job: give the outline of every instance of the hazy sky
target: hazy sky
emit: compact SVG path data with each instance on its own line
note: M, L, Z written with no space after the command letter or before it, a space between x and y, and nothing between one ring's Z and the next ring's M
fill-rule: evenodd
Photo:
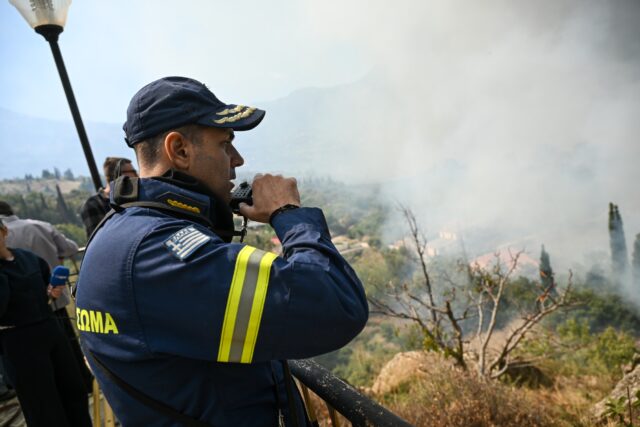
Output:
M356 40L326 36L324 28L336 26L331 15L319 17L310 1L286 0L229 2L209 1L132 1L114 0L110 1L74 1L71 5L66 26L59 42L83 118L94 121L122 122L128 101L136 90L150 81L166 75L187 75L206 82L222 100L230 102L248 102L264 101L285 96L297 88L312 86L326 86L357 80L371 68L374 61ZM48 44L27 25L16 9L6 1L0 3L0 51L3 64L0 70L0 106L10 110L48 118L69 118L68 108Z
M368 94L367 116L359 109L349 112L353 119L371 126L361 131L361 137L343 140L358 157L337 159L331 173L342 179L375 180L397 179L427 227L485 225L519 227L532 236L534 257L543 241L552 255L569 241L583 252L607 250L606 215L609 200L620 205L630 248L633 236L640 231L640 0L399 0L392 3L381 0L288 0L228 2L208 1L111 1L74 1L60 43L84 120L121 123L130 97L140 86L163 75L188 75L207 83L223 101L255 103L277 99L303 87L327 87L360 80L374 74L385 90ZM15 9L6 2L0 5L1 107L35 116L69 120L68 108L47 43L27 26ZM407 188L407 178L413 177L413 188Z

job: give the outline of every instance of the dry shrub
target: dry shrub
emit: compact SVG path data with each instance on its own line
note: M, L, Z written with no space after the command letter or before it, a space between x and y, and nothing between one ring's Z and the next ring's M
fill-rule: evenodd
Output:
M540 404L527 392L493 381L482 380L471 374L455 370L434 372L426 379L419 380L405 385L394 393L385 396L383 404L397 414L416 426L479 427L536 427L570 425L554 422L554 415L548 406Z
M598 424L591 413L591 407L609 391L612 385L599 377L556 377L552 387L535 389L519 388L496 381L483 381L474 374L440 367L429 372L426 377L417 377L409 383L402 384L394 391L381 397L371 397L390 410L417 427L425 426L442 427L544 427L548 426L561 427L613 427L618 425L612 421ZM332 426L325 403L312 393L310 393L320 427ZM344 418L340 417L340 426L350 425Z
M556 376L553 388L526 391L536 400L547 407L553 407L556 419L571 420L566 425L585 427L598 425L592 413L593 405L609 393L615 384L606 376Z

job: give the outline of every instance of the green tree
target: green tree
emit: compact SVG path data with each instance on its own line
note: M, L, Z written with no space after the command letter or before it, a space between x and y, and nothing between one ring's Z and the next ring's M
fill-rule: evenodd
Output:
M73 222L74 218L68 208L63 195L58 184L56 184L57 203L57 207L58 211L66 223L67 222Z
M628 268L628 256L625 236L623 228L623 224L618 206L610 202L609 209L609 225L610 243L612 263L612 270L614 281L620 285L625 284Z
M0 195L0 199L4 200L11 205L17 216L24 218L40 220L55 224L69 223L78 225L82 225L79 215L80 208L84 203L89 195L86 191L75 190L71 192L63 195L44 194L39 192L30 192L24 195L16 194L12 194ZM66 209L60 205L62 199ZM54 206L58 208L50 208Z
M29 209L23 196L21 195L20 194L18 201L18 208L16 213L20 216L27 217L29 217ZM10 202L15 212L16 208L15 204Z
M640 287L640 234L637 234L634 243L634 249L632 259L632 268L633 278L635 286L636 292Z
M576 303L576 307L572 312L570 317L582 321L588 322L589 329L596 332L600 332L609 327L614 327L619 330L635 333L640 330L640 314L632 302L627 299L622 297L616 292L604 290L601 288L588 288L584 286L578 286L574 291L573 297ZM551 321L556 323L564 319L555 316Z
M534 339L527 341L519 353L519 357L526 359L544 357L550 364L549 368L561 374L568 375L598 375L603 374L613 378L619 378L621 374L621 367L631 361L636 350L634 336L627 332L617 330L610 326L598 332L590 328L588 320L571 317L565 321L539 335Z
M45 197L43 193L39 193L40 206L39 207L43 212L48 211L49 207L45 199Z
M78 225L74 224L65 223L63 224L56 224L55 227L68 238L76 242L80 246L86 245L87 237L84 228Z
M554 274L551 266L549 254L546 251L544 245L542 245L539 269L540 279L543 287L547 292L551 292L554 288Z

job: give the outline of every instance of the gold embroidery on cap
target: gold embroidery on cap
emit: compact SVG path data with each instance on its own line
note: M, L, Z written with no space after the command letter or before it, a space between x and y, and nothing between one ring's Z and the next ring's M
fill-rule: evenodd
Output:
M228 108L219 112L216 112L216 115L224 116L229 114L236 113L237 113L243 109L245 107L242 105L237 105L236 107L229 109Z
M193 206L188 205L184 203L174 200L171 199L167 199L167 203L172 206L178 208L196 213L200 214L201 212L200 208Z
M240 113L236 114L232 116L222 118L222 119L215 120L213 121L217 124L232 123L237 121L241 119L249 117L256 109L257 108L251 107L246 107L248 108L244 111Z

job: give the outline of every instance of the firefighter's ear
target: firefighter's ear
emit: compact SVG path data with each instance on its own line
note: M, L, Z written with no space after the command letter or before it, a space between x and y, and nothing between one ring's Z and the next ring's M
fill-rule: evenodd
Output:
M164 143L164 151L172 166L172 168L179 170L188 170L194 154L193 151L193 146L183 134L176 131L172 131L165 136Z

